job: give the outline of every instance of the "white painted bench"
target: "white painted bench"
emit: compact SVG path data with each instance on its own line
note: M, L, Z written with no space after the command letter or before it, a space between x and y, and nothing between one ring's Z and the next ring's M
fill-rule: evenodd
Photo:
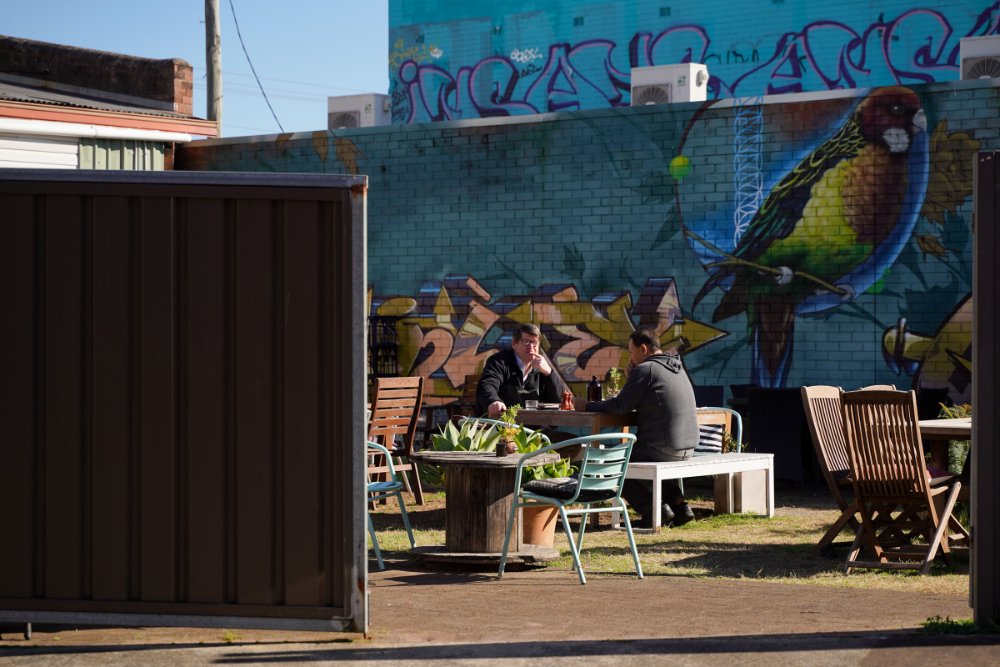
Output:
M626 479L652 480L653 498L653 526L656 531L660 525L662 500L661 495L661 482L668 479L678 479L703 476L715 476L715 490L716 512L722 513L746 511L758 512L769 517L774 517L774 481L772 453L731 453L723 454L696 455L684 461L662 462L629 462ZM615 513L612 518L613 527L618 527L620 517ZM753 479L753 472L759 472L762 479Z

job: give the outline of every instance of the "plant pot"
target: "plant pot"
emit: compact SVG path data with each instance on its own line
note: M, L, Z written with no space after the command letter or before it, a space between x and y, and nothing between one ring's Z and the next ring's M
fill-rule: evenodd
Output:
M496 445L495 454L499 457L503 457L517 453L517 444L516 440L500 440Z
M522 507L522 542L549 548L553 548L555 531L558 519L558 509L550 506Z

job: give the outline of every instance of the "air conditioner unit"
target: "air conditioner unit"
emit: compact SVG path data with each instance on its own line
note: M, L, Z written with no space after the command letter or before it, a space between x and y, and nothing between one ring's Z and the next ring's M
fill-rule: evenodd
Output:
M960 67L962 80L972 80L984 78L1000 78L1000 35L993 36L973 37L962 38L960 42Z
M390 103L388 95L372 93L328 97L328 129L333 130L391 125Z
M681 102L705 101L707 97L708 69L706 65L695 63L678 64L631 68L631 106L640 106Z

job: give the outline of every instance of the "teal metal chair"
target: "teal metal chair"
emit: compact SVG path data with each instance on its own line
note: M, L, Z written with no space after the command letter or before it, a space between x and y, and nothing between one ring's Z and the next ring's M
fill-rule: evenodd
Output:
M385 566L374 528L371 512L372 502L382 500L394 496L398 503L403 523L408 535L411 547L415 547L415 542L404 501L401 492L404 487L404 483L398 479L391 457L386 447L371 441L367 441L367 452L371 455L382 455L388 466L387 480L377 481L371 481L367 482L368 528L379 569L384 570Z
M586 580L579 555L583 545L588 516L592 514L620 511L623 516L628 539L638 578L642 579L643 575L632 528L621 493L630 456L636 435L626 433L606 433L567 440L544 447L523 456L516 469L515 482L515 498L507 524L498 575L503 577L515 516L519 508L541 505L557 506L573 556L574 564L581 584L585 584ZM579 472L571 478L560 480L547 479L530 481L522 487L521 481L524 468L534 465L532 460L539 455L564 448L581 447L581 457L577 462ZM568 516L581 515L579 532L576 540L571 532Z

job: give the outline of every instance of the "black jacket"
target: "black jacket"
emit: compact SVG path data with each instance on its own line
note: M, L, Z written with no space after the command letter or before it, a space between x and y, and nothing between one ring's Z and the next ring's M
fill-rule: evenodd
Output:
M485 414L490 404L498 400L502 401L509 407L513 405L523 406L525 400L531 399L552 403L560 401L562 390L564 386L555 369L547 376L533 369L525 379L517 363L515 351L508 349L494 354L487 360L477 388L477 401L479 414Z
M673 456L682 455L687 450L692 450L698 442L698 432L695 398L691 382L678 355L659 353L651 356L632 370L618 396L607 400L587 403L586 410L622 414L633 410L637 412L636 448L654 455L657 451Z

